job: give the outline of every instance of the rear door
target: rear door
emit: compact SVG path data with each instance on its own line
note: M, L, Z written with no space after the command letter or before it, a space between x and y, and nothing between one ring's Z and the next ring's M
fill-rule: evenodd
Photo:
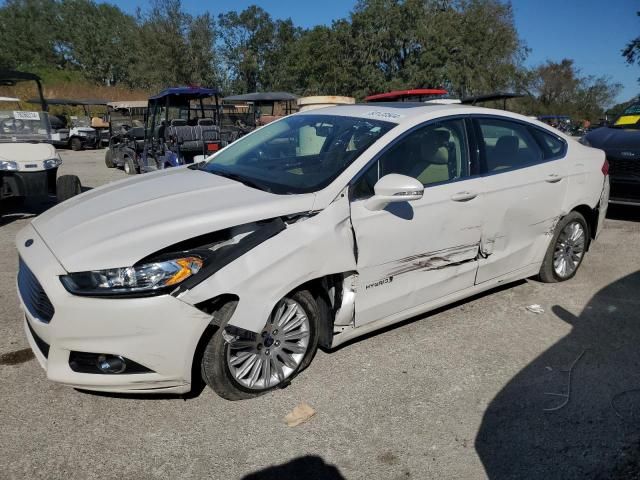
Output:
M432 122L418 127L398 140L358 177L352 187L351 215L357 246L358 283L356 301L356 325L362 325L429 302L474 285L482 224L482 179L475 172L471 163L464 120L458 119ZM378 179L390 173L408 175L421 181L425 187L423 198L410 202L389 204L384 210L369 211L364 204L373 193L373 187Z
M481 159L486 210L482 239L482 250L476 283L481 283L531 265L541 261L560 215L567 190L566 142L547 131L523 122L502 117L475 117L475 131Z

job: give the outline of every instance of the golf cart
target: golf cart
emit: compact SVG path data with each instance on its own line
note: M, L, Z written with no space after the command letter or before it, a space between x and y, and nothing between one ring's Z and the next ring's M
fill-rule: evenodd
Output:
M125 172L129 174L143 173L195 162L193 158L209 155L224 147L237 133L233 129L220 129L220 111L218 90L200 87L173 87L165 90L149 99L143 150L141 155L137 154L133 157L128 157L124 165Z
M297 96L287 92L257 92L247 94L230 96L223 99L223 102L233 104L245 104L253 107L255 115L254 126L260 126L265 125L284 116L294 113L298 111L296 103Z
M75 151L82 150L86 148L96 148L99 143L98 131L92 127L92 120L90 114L89 106L94 105L106 105L106 102L98 100L56 99L46 99L46 102L49 106L82 107L84 115L51 115L50 118L52 130L51 135L54 146L70 148ZM28 103L40 103L40 99L29 99Z
M109 131L108 149L105 154L105 163L108 168L131 168L126 166L130 158L132 163L143 153L145 133L144 123L147 110L147 100L142 101L133 101L111 102L107 104L108 109Z
M58 201L63 201L81 192L80 178L74 175L64 175L57 177L58 168L62 164L62 160L51 143L51 132L48 115L46 112L47 104L42 95L41 79L33 74L22 72L3 70L0 74L0 86L14 87L18 82L35 81L44 111L0 110L0 201L12 198L23 199L27 197L55 195Z

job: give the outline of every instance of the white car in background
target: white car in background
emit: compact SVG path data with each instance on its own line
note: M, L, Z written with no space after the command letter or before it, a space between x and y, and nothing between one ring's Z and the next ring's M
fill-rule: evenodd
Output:
M536 275L546 283L572 279L603 223L608 197L607 165L603 152L584 146L537 121L509 112L458 105L399 104L338 106L291 115L250 133L204 162L120 181L87 192L43 213L17 235L20 262L18 285L29 343L50 380L84 389L118 392L189 392L194 372L225 399L244 399L285 385L310 363L318 346L332 348L358 336L506 283Z

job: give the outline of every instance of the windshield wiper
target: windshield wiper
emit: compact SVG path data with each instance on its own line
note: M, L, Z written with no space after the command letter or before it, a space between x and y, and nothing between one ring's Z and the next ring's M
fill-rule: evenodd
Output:
M271 189L265 185L257 182L251 179L249 179L241 175L234 173L217 170L208 170L204 169L210 173L224 177L241 183L246 186L271 193Z

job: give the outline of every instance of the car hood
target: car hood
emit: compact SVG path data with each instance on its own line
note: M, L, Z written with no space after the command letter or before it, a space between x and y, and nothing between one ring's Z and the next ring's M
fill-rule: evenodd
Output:
M206 172L187 168L173 168L161 172L146 174L100 187L63 202L33 220L33 226L66 270L72 272L131 266L143 258L176 243L196 236L255 221L312 210L315 194L295 195L276 195L246 186L238 182Z
M4 161L25 162L37 162L57 157L55 149L51 144L45 143L11 143L0 143L0 160Z
M601 149L607 152L615 152L623 150L640 151L640 130L602 127L588 133L585 138L588 140L592 147Z

